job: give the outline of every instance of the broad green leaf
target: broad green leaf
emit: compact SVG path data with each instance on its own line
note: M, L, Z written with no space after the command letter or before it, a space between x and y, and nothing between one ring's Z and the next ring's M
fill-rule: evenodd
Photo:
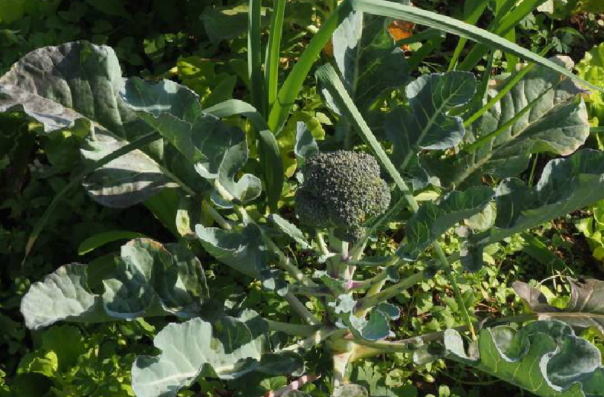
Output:
M477 344L472 344L467 352L461 335L456 330L446 330L444 342L447 353L447 358L467 364L474 368L518 386L538 396L545 397L592 397L604 395L604 371L599 350L585 339L577 337L569 326L557 321L538 321L529 324L517 331L507 325L481 330Z
M202 111L198 95L186 87L169 80L163 80L154 84L146 82L136 76L126 80L126 81L120 92L120 96L127 106L136 112L144 112L152 114L157 117L163 113L168 113L177 118L190 123L193 123L202 116Z
M273 212L277 212L278 208L277 204L281 198L281 194L284 180L284 173L279 146L274 134L269 129L264 117L251 105L238 100L228 100L204 110L205 112L221 118L239 115L247 118L254 126L257 132L258 153L260 162L265 190L268 200L269 206Z
M165 327L154 339L154 345L162 352L157 356L139 356L132 366L133 388L137 397L169 397L176 396L179 390L192 384L198 376L213 377L228 380L236 379L252 371L257 371L269 374L282 373L299 373L304 364L298 355L290 352L275 354L265 352L267 329L266 324L255 312L247 310L238 317L223 316L211 324L197 317L181 324L173 323Z
M458 186L465 183L479 184L482 175L489 174L501 178L516 176L527 168L531 154L546 152L565 156L572 153L582 146L589 135L589 126L587 113L583 101L576 97L584 91L568 79L560 80L560 74L544 67L536 67L517 84L492 108L482 116L481 120L468 137L467 142L484 140L481 146L471 151L464 151L456 156L452 163L445 167L445 174L451 173L451 176L442 176L441 181L445 184L454 183ZM558 57L551 60L572 69L572 63L568 57ZM498 87L489 90L488 96L493 97L498 94ZM531 109L521 115L521 111L531 105Z
M204 22L206 32L212 43L217 44L224 40L228 40L236 38L246 32L247 28L248 10L248 5L240 5L228 7L205 7L200 19ZM263 25L269 22L266 19L262 18Z
M130 319L144 316L175 315L183 317L191 317L197 314L201 303L209 296L201 263L192 253L177 245L171 245L164 247L158 243L147 239L137 239L130 242L122 247L121 255L117 260L113 277L103 280L105 291L101 296L90 291L86 265L76 263L63 266L40 282L33 284L21 303L21 310L29 329L38 329L62 320L81 322L100 322L116 319Z
M78 248L78 255L83 255L88 253L109 243L120 240L129 240L139 238L145 238L146 236L140 233L128 231L118 230L111 231L100 233L88 238L81 243Z
M489 203L495 194L491 189L485 186L476 186L464 191L455 191L444 197L438 204L427 202L423 205L419 209L407 223L406 232L407 243L400 248L398 254L408 260L415 260L426 248L457 223L469 218L483 210Z
M87 277L85 265L73 263L61 267L44 279L44 281L33 284L21 302L21 311L25 319L26 326L31 329L37 329L45 327L62 320L71 321L100 321L107 320L108 316L104 313L99 297L91 293L87 285Z
M260 179L254 175L250 174L243 174L237 181L236 179L240 170L248 160L248 148L245 140L230 147L225 153L224 159L220 165L218 172L218 182L228 193L234 199L230 200L237 204L245 203L253 200L259 197L262 191L262 183Z
M166 187L176 187L174 183L168 181L158 163L148 155L141 150L135 150L113 160L90 174L82 183L84 187L93 199L103 205L116 208L125 208L144 201L156 195ZM90 164L94 164L118 150L127 147L127 142L114 136L106 131L97 130L93 138L81 150L81 154Z
M350 328L351 332L356 336L369 341L375 341L382 340L393 335L391 332L389 322L389 317L379 310L374 309L370 313L368 318L358 317L351 313L345 321Z
M369 110L380 95L405 85L410 78L407 62L401 49L394 46L395 42L388 31L385 19L360 12L351 12L335 31L332 38L334 58L350 95L364 115Z
M206 115L198 118L192 123L188 122L168 113L161 113L156 116L143 110L138 115L160 133L166 139L173 144L194 167L197 172L204 178L215 179L219 177L219 169L229 149L241 142L245 143L245 135L239 128L229 126L214 116Z
M12 67L10 71L0 78L0 112L13 111L23 111L30 117L43 124L45 133L68 128L76 128L84 134L91 132L87 137L89 145L81 152L88 161L99 159L110 152L122 147L152 131L124 106L118 94L123 84L119 62L113 50L105 46L97 46L84 42L74 42L55 47L46 47L30 52ZM110 162L91 176L85 185L94 199L105 205L116 207L126 207L145 200L166 186L167 181L156 162L162 155L160 140L145 148L146 154L139 150L132 151Z
M25 2L22 0L2 0L0 3L0 23L7 25L19 20L23 17L25 10Z
M540 320L546 320L555 319L566 323L574 328L583 329L591 327L596 327L600 332L604 332L604 281L592 279L584 280L577 280L569 279L571 290L570 300L567 306L563 309L559 309L550 305L541 291L523 282L517 281L512 284L514 290L530 307L537 315Z
M86 348L83 335L77 327L65 325L55 326L42 333L42 348L47 351L53 351L57 357L60 371L63 372L76 365L80 356L86 353Z
M447 149L458 145L466 134L461 117L448 115L449 110L463 105L472 99L476 89L476 81L472 73L458 72L449 72L444 74L434 74L424 75L409 84L406 89L406 95L408 99L410 108L397 108L386 117L385 129L388 139L393 142L393 163L400 171L412 174L419 180L427 180L428 176L421 171L417 158L417 153L421 150Z
M497 215L494 227L489 231L477 234L470 238L472 255L468 260L472 262L474 268L480 265L482 249L487 245L497 242L512 235L534 227L597 202L604 198L604 153L588 149L582 149L567 158L552 160L545 167L539 181L534 187L530 188L522 181L516 178L510 178L502 181L496 192Z
M386 133L394 145L393 158L396 166L400 169L404 169L413 156L421 149L445 149L453 147L460 143L465 133L462 119L457 116L450 116L446 113L452 109L465 104L472 99L476 89L476 81L472 73L460 72L449 72L444 74L430 74L421 76L407 86L406 93L409 103L410 109L398 108L389 115L386 121Z
M197 106L191 105L192 94L188 89L165 83L161 86L142 84L133 79L133 85L127 85L122 95L137 113L139 117L155 129L167 140L192 164L199 175L208 179L217 179L221 187L225 189L235 202L245 202L258 198L262 189L260 180L252 174L244 174L237 182L235 179L239 171L248 160L248 150L245 134L239 128L230 126L210 114L199 116ZM167 96L176 90L175 98L161 102L146 99L162 95L167 87L168 91L163 95ZM184 91L184 95L177 94Z
M240 319L234 318L226 318L213 326L209 323L199 318L192 319L184 323L172 323L165 327L154 339L154 346L161 351L160 356L139 356L134 363L132 369L132 386L137 397L163 397L176 396L180 389L191 385L199 375L216 376L225 379L234 379L253 370L260 360L263 348L262 333L262 320L253 312L244 312Z
M196 226L195 231L202 245L207 252L221 262L250 277L260 279L264 287L282 294L287 293L287 285L282 278L281 272L269 267L271 255L262 241L262 232L256 224L250 224L239 230L227 231L219 228L205 227L200 224Z
M296 226L280 216L276 214L270 214L269 219L272 223L276 225L279 230L301 245L304 250L310 248L310 245L306 239L302 231Z

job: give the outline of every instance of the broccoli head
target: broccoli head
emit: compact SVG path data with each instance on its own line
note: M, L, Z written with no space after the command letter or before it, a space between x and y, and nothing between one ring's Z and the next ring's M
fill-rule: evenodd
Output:
M389 189L385 181L381 179L379 165L375 158L368 154L349 151L338 151L334 152L317 154L307 159L306 163L302 170L303 182L296 194L296 212L302 224L318 228L334 228L335 235L343 241L354 242L360 238L364 232L363 224L370 219L384 213L389 206L391 197Z

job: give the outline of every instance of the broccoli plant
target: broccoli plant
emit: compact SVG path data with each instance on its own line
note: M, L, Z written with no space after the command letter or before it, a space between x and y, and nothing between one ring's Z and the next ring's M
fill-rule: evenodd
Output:
M361 239L365 231L364 225L367 221L380 215L388 209L390 202L390 191L385 181L380 178L380 166L373 156L365 153L357 153L349 151L338 151L331 153L322 153L308 158L302 172L303 184L297 189L295 202L296 212L301 223L319 229L333 229L336 237L343 241L354 243Z
M254 374L251 380L286 373L291 381L274 395L297 397L309 395L295 388L310 382L322 382L317 395L368 396L370 391L346 378L350 365L365 358L396 352L409 352L418 363L440 358L457 361L541 396L604 396L604 371L599 350L577 334L590 326L603 331L604 287L600 280L571 280L572 296L566 309L550 306L541 292L519 281L513 286L532 311L508 318L480 318L467 307L456 282L460 272L480 270L485 247L604 198L604 152L581 148L590 133L586 110L568 58L544 59L487 32L451 19L397 3L375 0L344 0L314 37L278 93L273 67L266 67L268 86L261 85L259 1L250 1L250 73L252 105L235 99L202 110L197 94L172 80L150 83L137 78L123 80L118 60L111 48L80 42L34 50L0 79L0 111L22 111L42 125L45 133L67 130L80 139L84 168L65 189L80 184L100 204L121 208L144 202L175 236L176 242L163 244L149 239L134 239L122 246L119 255L104 257L90 264L68 263L32 286L20 304L27 327L35 330L62 321L93 323L163 316L168 323L154 338L155 354L139 356L132 366L133 390L137 397L171 397L201 378L231 380ZM372 14L408 20L465 36L537 62L509 78L498 76L498 85L477 84L473 73L457 71L424 75L412 81L408 65L381 18ZM329 64L320 67L316 74L339 131L328 145L319 145L303 122L296 125L294 155L300 171L297 178L285 179L278 139L303 80L332 33L336 70ZM390 323L401 317L401 307L392 299L439 272L448 276L461 322L455 329L394 341ZM212 259L256 281L266 295L286 301L293 313L289 322L277 321L268 313L247 308L236 298L223 301L211 296L204 267ZM380 257L367 248L371 238L388 222L399 223L402 234L396 252ZM546 164L537 183L528 185L518 177L528 166L532 155L545 152L558 157ZM439 241L456 226L465 243L461 252L447 256ZM334 364L327 369L314 362L320 348ZM271 39L266 66L274 66L278 41ZM421 205L416 197L427 190L438 197ZM270 32L274 34L282 23L277 7ZM31 249L44 224L44 218L28 243ZM333 152L320 149L337 145L347 149ZM248 134L238 127L249 121Z

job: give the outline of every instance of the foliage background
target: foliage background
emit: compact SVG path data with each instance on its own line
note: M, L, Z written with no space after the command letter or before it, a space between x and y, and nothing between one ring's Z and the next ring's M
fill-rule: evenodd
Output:
M105 231L128 229L164 242L173 239L158 219L153 218L142 204L125 212L98 206L81 190L75 190L58 206L32 254L23 262L27 237L53 197L80 167L76 131L41 137L34 132L41 127L16 114L0 116L0 396L133 396L128 372L136 354L151 353L150 339L167 321L160 320L86 326L62 325L36 332L26 331L19 313L19 300L31 284L61 265L72 262L87 263L118 248L119 242L80 256L77 248L88 238ZM248 82L245 48L246 3L230 0L0 0L0 75L26 53L37 48L82 39L115 48L125 74L151 79L172 78L180 81L199 93L205 108L231 97L246 99ZM562 307L566 292L559 281L562 275L602 277L604 209L599 205L594 211L579 212L541 228L533 235L517 236L489 250L490 266L461 280L465 299L478 312L508 316L521 308L510 287L511 280L538 280L549 278L542 288L560 294ZM604 80L604 49L594 49L604 33L604 11L588 2L554 1L525 17L516 30L516 42L536 52L552 43L557 53L568 53L578 64L591 49L591 57L583 61L577 71L589 80L601 84ZM523 395L511 386L497 384L490 378L439 362L419 369L410 368L408 358L401 354L389 360L375 359L355 368L351 377L377 393L382 385L395 389L400 396L422 396L431 393L438 396ZM416 309L402 316L396 330L399 337L440 330L460 323L446 278L437 277L396 298L403 304L414 303ZM243 306L261 310L267 317L287 322L289 310L277 299L260 292L260 288L212 263L209 257L204 259L213 295L245 301ZM301 0L288 3L286 29L283 41L281 67L288 70L330 8L329 2ZM319 134L333 134L313 81L308 80L293 118L312 120ZM287 377L259 379L256 390L245 389L246 379L228 385L217 382L204 382L196 395L258 395L286 383ZM418 73L442 71L456 44L450 36L418 64ZM463 19L463 8L458 2L442 0L417 0L414 5ZM397 231L394 227L371 244L375 252L393 252ZM604 104L599 96L589 97L593 127L604 122ZM495 67L508 69L510 60L499 54ZM451 252L460 247L453 234L446 241ZM600 135L595 132L592 146L602 145ZM535 162L537 173L546 159ZM587 336L598 343L597 335Z

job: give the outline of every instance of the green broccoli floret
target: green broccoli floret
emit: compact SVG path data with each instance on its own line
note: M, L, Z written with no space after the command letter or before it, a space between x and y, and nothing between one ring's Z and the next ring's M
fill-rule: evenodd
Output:
M385 181L381 179L379 165L375 158L368 154L349 151L338 151L318 154L308 158L302 170L303 182L296 194L296 212L302 224L318 228L334 228L335 235L343 241L356 242L364 233L363 224L386 211L390 203L391 198L389 189Z

